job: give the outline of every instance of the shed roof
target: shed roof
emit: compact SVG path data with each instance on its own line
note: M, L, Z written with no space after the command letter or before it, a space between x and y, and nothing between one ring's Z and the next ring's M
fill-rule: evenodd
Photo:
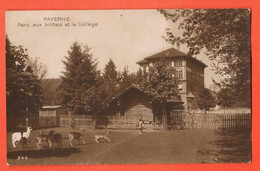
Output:
M110 103L116 100L121 96L123 95L131 89L135 89L141 92L146 95L148 94L144 92L138 85L133 84L124 91L117 96L112 99L109 103ZM183 102L178 98L173 99L166 101L169 103L178 103L182 104Z
M45 109L55 109L63 107L60 105L54 105L52 106L43 106L40 108Z
M132 88L136 89L145 94L146 93L142 90L141 89L141 88L134 84L133 84L130 86L122 92L112 99L109 103L110 103L116 99L124 94L131 89L134 89Z

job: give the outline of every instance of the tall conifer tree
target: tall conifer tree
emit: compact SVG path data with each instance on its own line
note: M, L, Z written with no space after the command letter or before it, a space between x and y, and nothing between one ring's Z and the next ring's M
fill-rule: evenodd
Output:
M104 88L107 93L108 97L106 98L110 99L118 94L119 82L119 75L117 69L116 71L116 66L112 59L110 59L108 63L105 66L105 68L103 74L103 80Z
M62 89L61 93L62 99L62 104L66 104L70 111L71 111L75 114L87 114L86 105L82 99L86 97L82 96L87 94L85 93L92 87L96 85L98 79L97 64L96 60L95 60L90 53L90 49L86 46L81 45L77 42L74 42L71 47L72 48L68 51L68 55L63 62L65 66L65 70L62 77L62 86L61 84Z

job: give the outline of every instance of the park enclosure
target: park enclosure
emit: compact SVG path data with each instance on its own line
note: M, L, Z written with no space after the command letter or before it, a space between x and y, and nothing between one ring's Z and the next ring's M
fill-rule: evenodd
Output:
M252 119L251 102L251 12L247 9L144 9L142 10L62 10L6 11L6 79L7 161L9 165L98 164L158 164L181 163L251 163L251 123Z
M234 128L251 128L251 110L242 108L233 110L227 110L226 113L222 110L218 110L218 109L210 111L206 114L201 114L200 110L194 109L193 102L194 98L198 95L199 91L204 88L204 70L207 65L203 63L203 62L180 51L180 46L168 49L149 56L140 61L136 62L143 70L148 72L148 68L152 66L157 62L163 59L167 59L167 64L177 69L175 75L179 80L178 86L179 96L175 99L167 101L167 129L211 129ZM121 129L138 129L138 123L140 119L144 121L146 129L163 129L162 122L162 116L161 111L156 110L156 104L152 104L151 98L136 84L132 84L117 95L113 95L113 97L108 103L109 107L102 117L94 118L93 115L73 115L68 109L61 105L50 105L42 106L39 111L39 116L35 115L29 116L29 124L37 128L48 127L69 127L72 119L74 119L78 127L93 128L98 128L106 127L106 117L110 120L106 128ZM25 117L18 117L14 123L13 118L8 118L9 128L25 122ZM53 92L58 93L61 81L58 82ZM174 108L180 105L184 106L182 110ZM52 82L53 79L49 79L44 82ZM54 78L53 83L58 81Z

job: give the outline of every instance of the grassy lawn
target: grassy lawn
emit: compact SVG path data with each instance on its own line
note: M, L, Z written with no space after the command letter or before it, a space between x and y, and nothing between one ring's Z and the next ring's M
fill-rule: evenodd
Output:
M14 150L11 143L11 133L8 133L7 138L7 160L10 165L42 165L46 164L50 165L71 164L139 164L162 163L224 163L249 162L251 159L250 132L246 131L231 131L195 130L181 130L162 132L164 131L152 131L141 134L136 130L111 130L112 132L109 136L113 142L109 143L101 143L99 144L94 141L94 135L105 133L107 130L87 130L84 135L86 141L86 145L80 144L76 141L73 142L77 145L73 147L69 146L68 135L69 129L65 128L55 128L55 132L60 132L63 136L63 147L50 149L46 147L41 150L36 149L35 138L39 134L40 130L34 130L29 138L31 141L26 148L19 147ZM29 160L18 160L18 156L27 156ZM47 133L50 129L46 129L41 131Z

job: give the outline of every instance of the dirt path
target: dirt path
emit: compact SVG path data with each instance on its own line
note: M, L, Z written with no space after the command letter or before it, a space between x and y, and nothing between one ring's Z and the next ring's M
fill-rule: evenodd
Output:
M122 164L126 163L133 164L139 164L162 163L194 163L213 162L214 158L208 158L205 162L205 158L197 152L204 146L202 145L214 140L214 134L212 134L208 131L172 131L170 132L151 132L140 135L118 144L112 147L112 148L102 155L98 162L102 164Z

